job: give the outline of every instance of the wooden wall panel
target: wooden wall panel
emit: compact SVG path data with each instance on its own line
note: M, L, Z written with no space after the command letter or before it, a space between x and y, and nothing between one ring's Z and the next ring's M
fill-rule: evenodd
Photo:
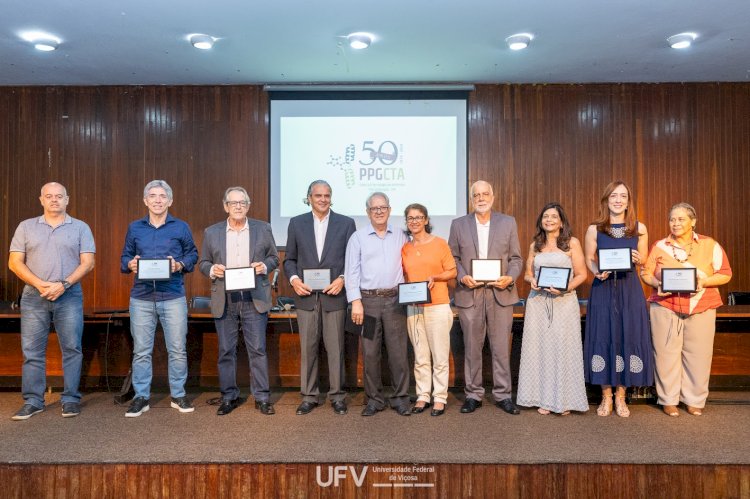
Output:
M342 463L288 463L269 464L247 463L208 464L200 463L148 464L0 464L0 476L7 497L68 498L192 497L198 498L261 497L379 498L402 497L434 498L439 497L491 498L496 497L528 498L551 497L661 497L666 499L711 498L744 498L750 496L750 467L746 465L582 464L568 463L540 464L435 464L418 465L428 470L410 475L429 487L375 487L375 484L389 484L389 474L374 469L417 466L407 463L348 464L364 479L360 488L349 473L336 484L318 485L315 468L319 467L323 483L331 479L329 467Z
M496 208L516 216L524 253L531 239L539 209L550 200L562 202L580 239L597 212L601 191L609 181L621 178L633 186L639 218L648 226L652 242L667 234L666 212L673 203L687 200L698 209L698 232L714 236L726 249L736 275L721 291L750 290L747 250L750 234L737 205L744 198L750 178L750 83L710 83L702 84L490 85L479 85L469 96L469 180L486 179L496 187ZM247 188L253 201L251 216L268 219L268 99L260 86L112 87L0 87L0 218L0 247L7 249L18 221L39 214L38 193L43 182L57 180L68 186L71 196L70 213L90 223L98 245L96 271L84 282L87 308L127 307L131 277L119 274L119 257L128 223L146 213L141 201L144 183L157 177L167 180L175 191L173 213L189 222L200 247L203 229L224 217L220 199L226 186L241 185ZM9 300L17 296L22 286L4 263L0 268L0 299ZM188 296L208 294L208 282L200 274L187 276ZM588 296L588 283L580 291L581 298ZM520 283L522 296L529 292L526 284ZM290 293L283 278L281 293Z

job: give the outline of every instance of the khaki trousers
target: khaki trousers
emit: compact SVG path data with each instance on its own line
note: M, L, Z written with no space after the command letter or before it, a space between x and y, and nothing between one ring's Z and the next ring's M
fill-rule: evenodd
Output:
M654 303L650 305L651 330L655 357L655 378L659 405L676 405L680 402L698 408L703 408L706 402L711 368L715 330L716 310L712 309L693 315L678 314L669 309Z
M440 304L427 307L421 306L407 306L407 324L408 332L413 348L415 356L414 373L416 384L417 401L430 402L430 388L432 392L433 402L447 404L447 395L449 375L450 332L453 322L453 314L449 304Z

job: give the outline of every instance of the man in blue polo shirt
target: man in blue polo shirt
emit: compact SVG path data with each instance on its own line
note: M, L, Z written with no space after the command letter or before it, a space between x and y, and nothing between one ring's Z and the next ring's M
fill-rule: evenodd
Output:
M24 360L22 370L22 390L25 404L11 419L23 421L44 410L44 393L46 385L46 349L51 320L54 324L62 354L64 387L61 399L63 417L73 417L79 415L81 394L78 390L82 366L83 298L80 280L95 267L95 243L88 224L67 215L66 210L69 200L65 187L52 181L42 187L40 199L44 212L42 216L25 220L19 224L10 246L9 269L26 283L21 300L21 337Z
M183 413L192 412L194 408L186 396L184 387L187 377L187 354L186 350L187 314L183 273L192 272L198 258L198 253L188 224L170 215L168 210L174 200L171 187L164 180L153 180L144 187L144 202L148 210L148 216L130 223L121 257L121 273L137 272L139 258L168 259L171 273L169 280L135 280L131 292L129 305L131 332L134 341L132 369L132 382L136 394L126 413L126 417L137 417L149 410L150 389L152 378L152 354L157 321L161 321L168 355L168 372L172 407Z

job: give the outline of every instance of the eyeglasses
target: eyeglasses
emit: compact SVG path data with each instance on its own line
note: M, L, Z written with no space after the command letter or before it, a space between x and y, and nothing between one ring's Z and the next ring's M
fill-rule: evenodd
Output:
M367 209L372 213L382 213L387 212L390 208L390 206L380 206L376 207L371 207Z
M245 201L227 201L226 204L230 207L239 207L237 206L245 207L249 206L249 202Z
M411 216L406 218L407 223L411 223L420 222L424 221L426 217L424 216Z

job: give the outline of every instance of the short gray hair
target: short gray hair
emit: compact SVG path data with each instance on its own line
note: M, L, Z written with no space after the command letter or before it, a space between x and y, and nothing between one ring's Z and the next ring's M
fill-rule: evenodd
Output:
M696 212L695 208L691 205L685 202L675 203L670 209L669 212L668 221L670 217L671 219L672 212L677 209L685 209L688 215L691 220L696 220L697 218Z
M323 185L327 187L331 192L332 194L332 189L330 185L327 181L320 179L311 182L308 188L306 197L310 197L312 193L314 186L319 185Z
M172 189L166 181L162 180L153 180L147 184L144 188L143 195L144 199L146 199L150 190L154 188L160 188L164 189L166 193L169 200L173 200L173 193Z
M228 197L229 193L235 191L239 192L243 194L246 202L250 205L250 198L247 192L243 187L239 186L234 186L226 189L226 190L223 197L223 202L225 205L228 201Z
M370 209L370 204L371 200L375 197L381 197L385 200L387 205L391 205L390 204L389 198L385 193L377 191L372 193L367 197L366 202L366 208Z
M477 180L471 185L470 190L470 196L473 196L475 188L480 184L485 184L489 187L490 193L490 194L494 196L494 193L492 185L488 182L483 180Z

